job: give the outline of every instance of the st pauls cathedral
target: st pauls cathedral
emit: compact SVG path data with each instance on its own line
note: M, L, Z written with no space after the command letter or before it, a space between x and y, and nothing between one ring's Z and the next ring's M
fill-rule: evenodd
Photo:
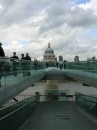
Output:
M56 57L53 50L50 45L50 41L48 44L48 48L46 49L44 54L43 57L43 61L48 62L56 62Z

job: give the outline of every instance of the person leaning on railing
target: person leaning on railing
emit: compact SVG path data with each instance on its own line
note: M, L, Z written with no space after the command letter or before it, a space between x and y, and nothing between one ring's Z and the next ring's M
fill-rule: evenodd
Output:
M18 59L19 59L17 55L16 57L16 52L13 52L13 56L9 58L11 58L11 61L13 65L13 73L16 78L17 76L17 71L18 63Z
M2 68L4 61L2 57L5 57L5 53L2 47L2 43L0 41L0 87L3 87L1 86L1 82L2 72L3 74Z
M21 54L21 64L23 75L24 78L26 75L26 64L24 54Z
M25 68L26 66L26 76L30 76L31 75L30 68L31 58L27 52L26 54L26 58L25 56L26 63L25 61L26 65Z

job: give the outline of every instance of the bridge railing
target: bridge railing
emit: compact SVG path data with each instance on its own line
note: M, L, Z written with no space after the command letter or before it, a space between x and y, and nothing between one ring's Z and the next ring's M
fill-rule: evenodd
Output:
M17 84L15 83L20 83L21 81L29 79L29 77L33 77L33 74L42 73L40 72L44 71L45 67L45 63L37 61L21 60L11 58L5 57L4 58L0 57L0 91L5 89L11 86Z
M87 95L82 94L77 92L75 95L75 99L77 106L78 106L83 110L88 113L96 117L97 119L97 97L95 97Z
M30 116L34 113L36 108L39 101L39 98L35 96L33 96L31 97L26 99L14 104L7 107L1 108L0 111L0 130L15 130L19 129L19 128L26 120L30 118Z
M97 71L97 60L93 61L85 61L71 62L66 62L66 68L69 69L81 70L92 71Z
M4 102L9 100L23 91L28 87L33 85L33 84L41 79L45 76L46 71L45 67L45 63L43 62L36 61L24 60L12 59L11 57L11 59L7 57L1 58L0 56L0 105L4 103Z

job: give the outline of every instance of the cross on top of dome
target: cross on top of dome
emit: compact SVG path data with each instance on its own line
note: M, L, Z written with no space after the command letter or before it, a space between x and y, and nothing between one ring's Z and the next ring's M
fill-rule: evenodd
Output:
M48 48L52 48L50 46L50 41L48 44Z
M50 53L54 54L54 52L50 45L50 41L48 44L48 47L45 51L45 53L49 53L52 54Z

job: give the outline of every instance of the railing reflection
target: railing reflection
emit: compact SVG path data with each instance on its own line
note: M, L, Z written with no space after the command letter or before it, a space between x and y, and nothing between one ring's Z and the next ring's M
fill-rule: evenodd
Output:
M18 83L20 83L24 80L26 80L32 77L37 74L40 74L45 71L45 64L42 62L38 62L37 60L37 66L35 61L24 60L20 60L11 58L5 57L4 58L0 57L0 91L5 89L9 87Z
M75 95L76 102L77 106L78 106L85 111L90 114L97 118L97 97L95 97L87 95L82 94L77 92Z

